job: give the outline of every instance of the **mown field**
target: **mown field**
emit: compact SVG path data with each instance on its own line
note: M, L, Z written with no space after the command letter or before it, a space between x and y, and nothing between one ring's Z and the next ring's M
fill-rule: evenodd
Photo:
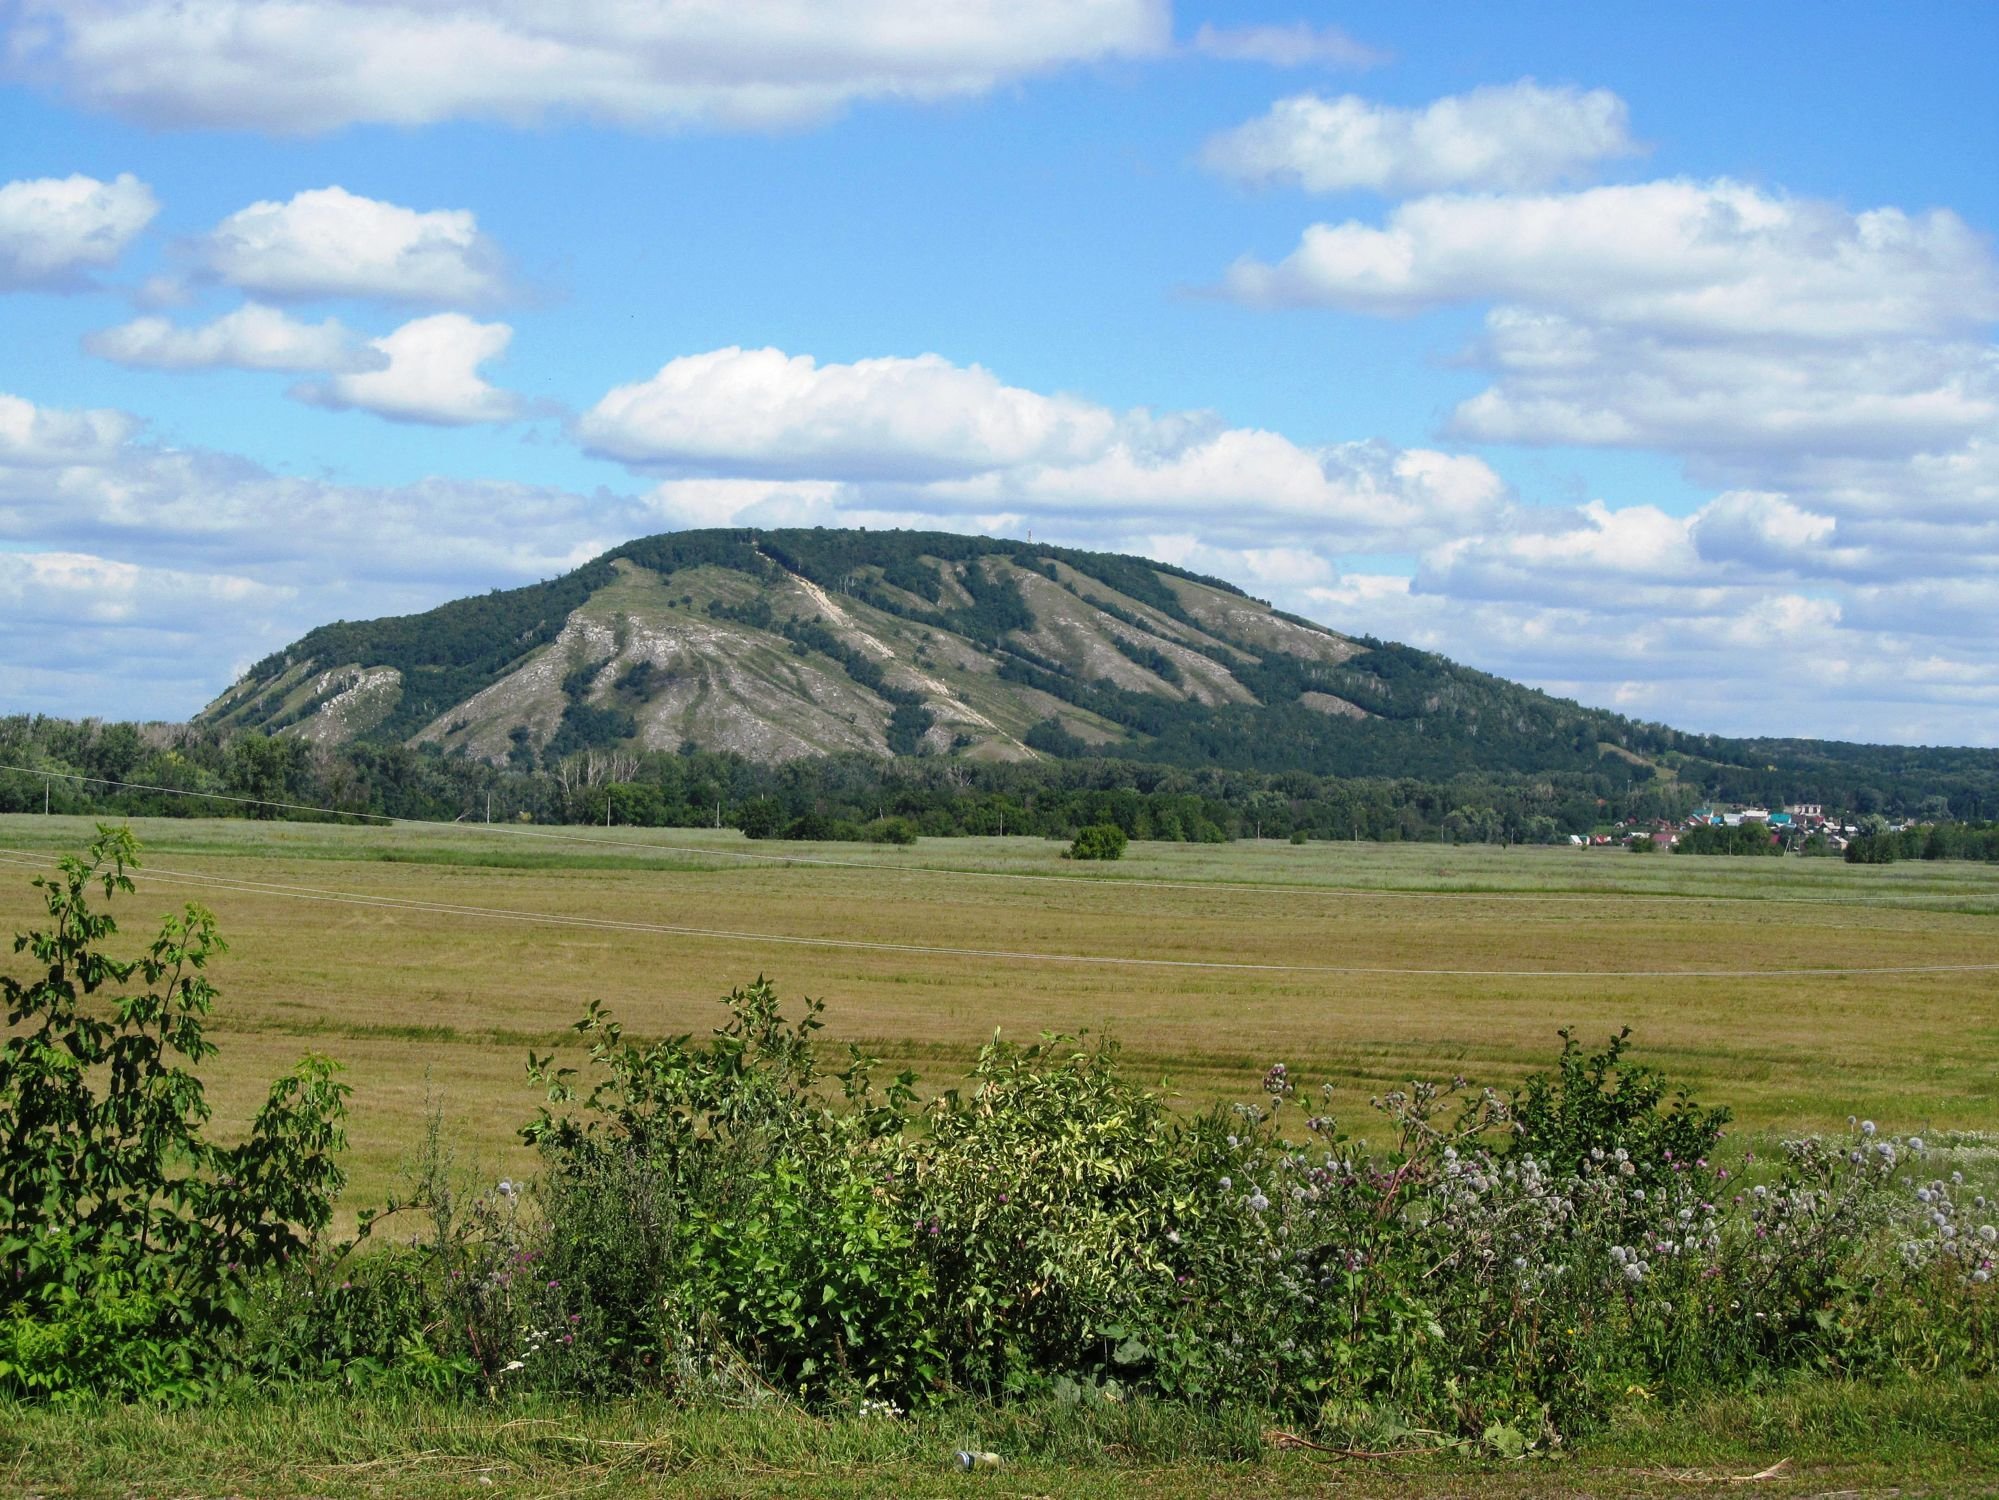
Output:
M827 1029L947 1087L985 1037L1085 1028L1121 1037L1133 1068L1193 1101L1252 1093L1265 1066L1281 1059L1303 1083L1329 1082L1348 1129L1364 1135L1367 1096L1415 1074L1509 1083L1552 1058L1562 1024L1593 1040L1628 1024L1642 1056L1734 1111L1750 1134L1829 1126L1857 1113L1903 1129L1990 1129L1999 1119L1999 868L1950 862L1854 868L1834 861L1709 859L1558 848L1136 844L1116 866L1072 865L1046 840L925 840L911 849L750 843L732 831L344 827L198 820L138 820L140 893L114 907L134 948L181 901L211 907L232 950L220 965L211 1094L226 1125L303 1049L340 1058L354 1087L349 1204L375 1201L391 1186L433 1100L462 1161L504 1173L527 1165L513 1134L538 1101L522 1080L526 1051L564 1045L586 1000L603 999L638 1033L704 1031L721 1015L716 996L761 974L827 1002ZM89 819L0 817L0 927L21 931L39 912L28 878L89 838Z

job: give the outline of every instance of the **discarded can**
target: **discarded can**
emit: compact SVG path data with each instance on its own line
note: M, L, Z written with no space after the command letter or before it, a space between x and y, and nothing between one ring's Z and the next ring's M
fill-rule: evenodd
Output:
M1000 1455L995 1452L985 1451L959 1450L955 1456L961 1468L968 1471L976 1469L995 1469L1001 1466L1002 1460Z

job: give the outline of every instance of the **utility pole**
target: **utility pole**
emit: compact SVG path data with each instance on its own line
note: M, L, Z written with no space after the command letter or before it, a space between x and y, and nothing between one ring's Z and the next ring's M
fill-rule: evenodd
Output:
M486 791L486 807L485 820L489 826L492 820L491 815L491 808L492 796L490 788Z

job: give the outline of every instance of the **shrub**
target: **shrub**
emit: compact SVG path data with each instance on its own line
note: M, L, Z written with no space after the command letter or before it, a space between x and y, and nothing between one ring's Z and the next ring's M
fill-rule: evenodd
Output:
M1570 1028L1558 1031L1563 1046L1554 1073L1532 1075L1512 1097L1510 1111L1512 1132L1507 1151L1536 1157L1558 1172L1572 1173L1610 1153L1631 1168L1626 1174L1640 1187L1655 1187L1678 1171L1708 1172L1708 1161L1730 1118L1729 1110L1704 1108L1683 1088L1668 1096L1668 1082L1656 1068L1628 1062L1629 1027L1621 1029L1600 1051L1586 1054Z
M535 1188L489 1187L462 1210L433 1184L431 1246L377 1257L308 1298L298 1348L332 1351L333 1368L421 1389L470 1378L493 1394L516 1388L756 1399L774 1389L825 1408L869 1400L909 1407L955 1393L1094 1402L1132 1394L1277 1412L1349 1447L1424 1431L1511 1457L1596 1425L1636 1386L1668 1394L1743 1387L1792 1370L1992 1372L1998 1336L1990 1205L1969 1186L1909 1170L1923 1143L1890 1141L1858 1121L1847 1139L1787 1142L1774 1175L1744 1191L1708 1160L1725 1120L1628 1058L1623 1033L1591 1052L1565 1033L1558 1065L1509 1098L1463 1083L1415 1083L1373 1101L1387 1135L1374 1147L1297 1108L1295 1084L1281 1063L1264 1074L1262 1100L1183 1117L1123 1074L1115 1045L1055 1037L983 1048L965 1085L939 1093L919 1120L909 1074L877 1090L864 1056L827 1078L817 1059L818 1005L789 1022L763 980L728 997L729 1022L706 1040L633 1041L598 1007L583 1018L595 1083L533 1060L549 1100L528 1130L547 1166Z
M543 1258L551 1272L568 1274L568 1316L599 1328L606 1377L640 1385L713 1363L727 1351L750 1358L764 1378L785 1391L814 1396L830 1392L920 1389L936 1371L931 1282L916 1251L914 1227L898 1211L890 1190L900 1157L898 1134L911 1096L906 1076L878 1096L871 1085L870 1062L856 1053L837 1081L843 1109L822 1097L813 1037L820 1007L810 1001L802 1020L788 1025L763 979L729 996L731 1022L703 1048L684 1037L641 1046L627 1041L620 1025L594 1005L579 1027L602 1077L579 1102L570 1072L533 1060L550 1100L526 1132L548 1163ZM548 1290L559 1290L563 1274L550 1274Z
M907 1148L905 1211L913 1216L936 1289L937 1313L953 1382L992 1397L1045 1389L1057 1378L1095 1382L1133 1376L1144 1352L1131 1336L1171 1282L1170 1239L1194 1182L1180 1127L1160 1101L1121 1076L1114 1044L1083 1045L1069 1038L1049 1037L1025 1048L996 1040L982 1048L966 1088L945 1091L932 1106L928 1139Z
M240 1325L251 1280L300 1249L326 1224L343 1175L338 1165L347 1090L326 1060L309 1057L274 1084L241 1145L224 1148L204 1138L210 1110L194 1067L216 1051L203 1032L216 992L203 971L223 946L211 914L194 904L167 920L149 948L134 960L113 959L101 946L118 931L113 917L92 908L92 886L106 899L132 890L138 850L128 830L102 827L84 857L64 857L57 879L37 878L50 926L15 937L14 951L30 953L39 971L30 981L0 976L11 1034L0 1052L0 1250L13 1274L0 1282L0 1388L35 1398L68 1399L96 1392L122 1396L187 1397L221 1377L218 1350ZM107 992L137 978L141 988L114 996Z
M1127 846L1127 835L1115 824L1095 824L1080 829L1066 854L1068 858L1082 860L1116 860L1121 858Z

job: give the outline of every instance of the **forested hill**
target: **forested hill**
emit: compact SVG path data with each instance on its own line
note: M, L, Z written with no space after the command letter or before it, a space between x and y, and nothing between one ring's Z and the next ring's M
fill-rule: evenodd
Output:
M1687 734L1577 705L1398 644L1340 634L1273 609L1226 582L1140 558L938 532L732 529L670 533L632 541L555 580L452 602L420 615L325 625L259 663L200 715L212 727L283 733L322 743L393 742L525 768L549 767L581 751L726 750L766 763L849 753L997 761L1091 756L1251 771L1424 778L1584 773L1626 784L1692 770L1719 795L1801 799L1882 769L1884 751L1802 742L1738 742ZM1976 750L1962 767L1928 763L1953 752L1906 751L1920 769L1989 782L1999 755Z

